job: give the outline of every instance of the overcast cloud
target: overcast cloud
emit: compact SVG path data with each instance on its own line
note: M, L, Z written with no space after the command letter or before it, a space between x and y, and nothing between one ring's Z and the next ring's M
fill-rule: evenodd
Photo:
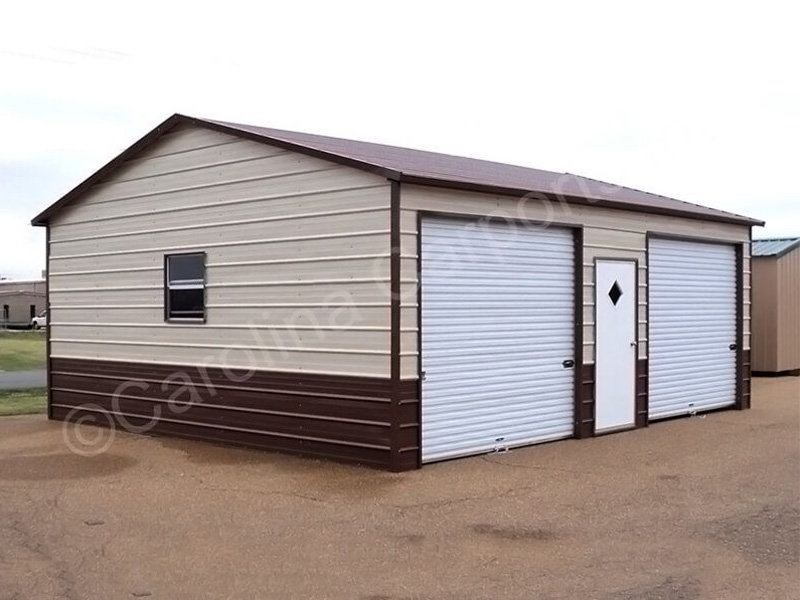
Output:
M44 266L44 232L28 225L33 216L173 112L420 148L575 173L764 219L768 227L754 230L756 237L800 234L800 186L797 181L800 98L798 16L790 3L736 3L554 2L301 2L262 3L229 1L208 3L36 2L31 8L3 6L0 45L0 274L16 277L36 276Z

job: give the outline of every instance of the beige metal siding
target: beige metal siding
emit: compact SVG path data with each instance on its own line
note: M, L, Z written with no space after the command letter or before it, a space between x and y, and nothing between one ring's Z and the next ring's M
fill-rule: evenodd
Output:
M94 358L140 362L201 364L386 377L389 373L390 302L389 285L389 185L386 179L333 163L208 130L187 128L169 134L61 213L51 223L50 241L52 352L55 357ZM207 255L207 324L163 323L163 255L203 250Z
M752 371L772 372L777 371L778 353L778 320L777 261L774 257L755 257L752 261L752 294L753 298L752 311Z
M416 220L418 211L432 211L445 214L491 215L499 219L520 219L584 226L584 262L583 267L584 289L584 362L591 363L595 360L594 293L594 258L629 258L638 260L639 272L639 358L647 358L647 286L646 241L648 232L742 243L745 253L744 268L745 274L749 269L749 227L744 226L590 206L579 206L533 200L520 201L510 197L410 185L403 187L401 198L402 218L402 250L404 256L416 256ZM410 276L403 282L403 326L416 326L416 279ZM416 342L409 342L402 345L402 377L416 377ZM750 348L749 321L749 289L745 289L744 298L745 335L744 348Z
M781 257L755 257L752 262L753 290L753 342L752 355L754 371L775 373L800 369L800 250L795 250Z
M779 258L777 268L778 292L778 313L779 317L778 334L778 371L800 370L800 249L796 249Z

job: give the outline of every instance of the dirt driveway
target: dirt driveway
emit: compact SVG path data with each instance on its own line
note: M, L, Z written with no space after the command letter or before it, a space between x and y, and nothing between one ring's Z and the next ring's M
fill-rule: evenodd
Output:
M118 434L108 452L93 458L74 456L65 445L61 425L36 416L0 419L0 596L1 600L78 599L105 600L140 597L170 600L319 598L373 600L593 599L612 600L800 599L800 378L756 380L754 409L663 422L642 430L581 441L566 441L501 454L442 463L406 474L389 474L356 467L187 442Z

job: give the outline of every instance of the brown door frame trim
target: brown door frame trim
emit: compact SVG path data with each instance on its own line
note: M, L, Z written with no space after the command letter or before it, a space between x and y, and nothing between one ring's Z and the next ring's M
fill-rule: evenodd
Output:
M573 435L577 440L585 437L582 426L584 418L583 410L584 404L583 390L584 384L583 380L584 368L584 312L585 308L584 299L584 226L573 227L575 273L574 274L574 359L574 414Z
M744 267L743 244L739 243L735 247L736 281L736 344L737 348L736 353L736 371L735 406L737 410L743 410L743 390L744 368L743 354L744 330Z

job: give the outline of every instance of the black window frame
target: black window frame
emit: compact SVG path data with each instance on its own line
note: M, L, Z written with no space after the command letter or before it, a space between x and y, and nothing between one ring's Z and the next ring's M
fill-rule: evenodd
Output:
M205 323L207 318L207 300L206 295L207 279L206 252L187 252L185 253L164 254L164 266L163 270L164 286L164 321L168 323ZM171 316L170 295L171 288L170 283L169 267L170 259L174 257L186 257L189 256L197 256L202 257L203 271L202 287L203 295L202 317L191 317Z

